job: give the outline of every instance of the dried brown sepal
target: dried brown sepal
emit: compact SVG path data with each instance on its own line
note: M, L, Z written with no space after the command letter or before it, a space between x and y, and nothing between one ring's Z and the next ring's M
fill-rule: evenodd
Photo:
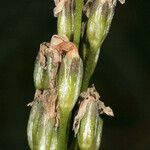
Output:
M75 133L75 136L77 134L80 126L80 123L82 119L83 118L86 111L86 109L89 102L90 104L90 101L89 100L85 100L81 102L80 105L77 115L75 117L73 125L73 129Z
M89 17L90 11L91 6L94 0L87 0L84 5L83 10L84 14L88 17Z
M75 133L75 135L77 134L80 126L80 123L85 114L87 106L91 101L95 101L96 104L97 102L97 109L99 110L100 114L103 114L104 113L109 116L114 116L113 110L108 106L107 108L104 103L105 102L100 101L100 96L98 92L96 90L94 86L94 85L90 88L88 88L86 92L83 92L80 94L81 100L78 112L76 116L75 117L73 125L73 129Z
M52 46L56 46L61 43L65 42L69 42L69 40L64 34L63 36L57 35L53 35L51 39L50 44Z
M77 50L77 48L74 43L70 42L67 38L67 37L64 36L64 37L58 35L54 37L56 42L56 40L60 42L56 43L58 44L52 45L53 49L57 49L56 50L61 52L62 53L66 53L73 50Z
M34 105L35 101L39 100L40 98L41 100L42 95L42 91L37 89L35 92L34 96L34 100L28 103L27 106L33 107L32 106Z
M109 116L114 116L113 110L108 106L106 107L104 103L105 102L99 101L98 102L98 103L100 114L103 114L104 113Z
M50 90L46 90L40 91L42 90L36 90L34 98L35 99L26 106L30 106L32 107L36 101L38 101L42 102L44 109L45 113L48 117L46 118L54 118L55 120L55 125L56 127L58 123L57 114L57 95L58 97L57 89L55 88Z
M56 7L55 7L53 11L54 11L54 16L57 17L58 15L62 10L65 4L68 0L54 0L55 2Z
M125 0L119 0L120 3L123 4L125 3Z
M49 43L45 42L44 42L40 44L40 48L38 58L37 58L39 62L44 69L46 69L47 65L46 67L46 54L48 50L49 46Z
M75 51L73 50L77 51L77 48L73 42L70 42L68 38L64 35L63 36L57 35L53 35L51 39L50 45L50 49L54 50L52 51L56 50L61 54L65 54L69 52L70 51Z

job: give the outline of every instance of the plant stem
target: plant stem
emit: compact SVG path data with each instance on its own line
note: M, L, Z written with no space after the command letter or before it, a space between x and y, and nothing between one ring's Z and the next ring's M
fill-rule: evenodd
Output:
M75 0L75 6L74 21L74 37L73 41L76 45L78 47L79 46L81 31L81 26L82 18L82 14L83 0Z
M70 115L70 113L66 112L60 110L60 119L58 133L58 150L67 150L67 133L68 135L67 131L68 127L68 123Z
M97 51L92 51L94 52L90 53L90 56L86 58L84 65L85 66L84 69L83 79L82 86L82 90L80 91L86 91L89 85L90 80L94 72L95 68L97 64L98 59L99 57L100 49L99 47Z

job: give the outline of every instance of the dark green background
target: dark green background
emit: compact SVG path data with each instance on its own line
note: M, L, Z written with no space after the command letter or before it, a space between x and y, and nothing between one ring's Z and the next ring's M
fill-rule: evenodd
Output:
M126 4L122 6L118 3L118 4L110 32L102 47L100 58L93 80L97 88L101 95L101 98L105 103L113 108L115 114L115 118L104 117L104 126L101 150L150 150L150 78L149 80L150 72L150 44L149 32L150 20L150 2L141 0L135 1L127 0ZM32 77L34 62L40 43L44 41L49 41L51 36L56 32L56 20L53 16L52 10L54 5L52 0L11 0L6 0L1 2L0 7L0 150L28 150L28 147L26 133L26 127L30 109L26 105L33 99L34 91L33 81Z

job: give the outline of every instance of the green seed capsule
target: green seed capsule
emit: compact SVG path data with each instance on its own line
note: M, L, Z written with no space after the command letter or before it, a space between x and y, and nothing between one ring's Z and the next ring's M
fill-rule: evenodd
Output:
M98 118L98 120L97 127L95 140L94 144L93 148L94 146L94 150L99 150L101 142L102 131L103 127L103 120L100 118Z
M48 88L48 84L49 82L47 72L47 70L46 70L38 63L35 64L34 75L34 80L35 88L38 89L43 90Z
M97 128L97 118L99 117L98 115L97 104L93 101L91 101L91 102L87 104L86 111L83 118L82 119L80 123L80 126L78 134L78 141L80 150L93 150L93 145L95 141L95 137L97 129L96 126Z
M42 111L41 108L41 104L40 104L36 101L35 101L30 112L30 116L29 117L27 129L28 141L29 145L31 150L33 150L33 145L34 147L33 143L34 137L33 138L34 133L37 128L37 126L42 115L41 112ZM33 128L34 126L34 130Z
M85 67L83 79L82 91L86 90L89 84L90 79L93 74L94 71L97 63L100 51L102 44L108 33L112 20L114 13L114 9L116 4L116 0L111 1L107 0L95 0L92 5L90 9L90 12L89 17L87 23L86 31L85 35L86 39L83 44L83 50L82 54L84 59L84 69Z
M34 80L35 88L40 90L44 90L50 88L50 84L52 83L53 84L52 82L55 82L55 80L58 68L58 62L56 62L55 57L59 57L59 55L58 51L49 47L45 45L45 43L41 44L40 50L36 60L34 71Z
M63 59L62 63L61 64L59 72L58 85L58 98L59 108L63 110L64 111L71 112L75 104L80 93L81 84L82 80L83 66L82 61L78 54L77 50L71 50L73 51L69 51Z
M48 75L47 68L46 66L48 65L46 61L46 57L45 50L48 48L45 43L43 43L40 45L40 49L38 55L36 59L34 71L34 84L36 89L38 89L43 90L48 88L49 80Z
M68 37L70 40L72 36L72 20L71 5L71 0L67 0L69 1L66 1L64 6L62 10L59 14L58 17L57 26L57 30L59 35L64 35Z
M43 144L42 144L44 139L43 138L43 107L41 102L35 102L33 105L32 109L31 110L30 117L28 123L28 140L30 144L30 148L33 150L40 150L40 146L43 146Z
M67 127L69 120L70 115L73 108L77 100L80 93L81 84L82 78L83 67L81 58L79 57L77 49L71 51L69 51L63 59L61 64L59 72L58 85L58 108L60 121L59 122L59 149L65 150L67 148L66 143L67 131Z
M95 0L95 3L94 1L90 11L90 14L87 25L87 32L86 30L87 35L87 39L90 45L90 48L94 49L92 50L97 50L101 45L105 38L109 30L110 26L114 13L114 8L116 4L116 0L111 1L107 0Z
M31 150L49 150L52 136L54 125L54 119L49 117L49 116L45 111L43 105L41 101L35 101L33 105L31 110L29 119L28 124L27 130L28 138L29 145Z

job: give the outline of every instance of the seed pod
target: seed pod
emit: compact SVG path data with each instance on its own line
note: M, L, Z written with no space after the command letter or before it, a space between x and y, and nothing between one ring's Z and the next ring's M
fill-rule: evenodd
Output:
M27 132L29 145L31 149L32 150L49 150L50 145L55 122L54 118L50 118L48 114L46 113L44 109L43 104L41 101L35 101L33 105L31 110L29 119L28 123Z
M101 142L102 131L103 127L103 120L100 118L98 118L97 128L96 131L96 135L94 144L93 148L95 148L92 150L99 150Z
M31 109L29 118L28 123L27 129L28 141L29 145L31 150L33 150L34 146L34 142L33 144L34 139L33 135L34 135L40 120L41 120L42 115L42 111L44 111L40 109L42 109L41 104L36 101L35 101L32 106L32 109Z
M72 36L72 19L71 4L71 0L67 0L64 4L64 5L61 11L58 16L57 26L57 30L59 35L64 35L68 37L70 40Z
M91 9L90 7L90 12L87 24L86 33L86 40L85 40L83 45L88 45L86 46L81 46L84 48L83 52L84 60L85 58L84 65L84 69L85 67L83 79L82 91L86 90L89 84L90 79L93 74L94 71L97 63L100 51L101 46L108 33L111 23L114 13L114 9L116 4L116 0L111 0L113 1L107 0L95 0L92 4Z
M82 80L83 66L81 58L79 56L77 49L74 50L70 51L69 51L63 59L61 64L59 72L58 85L58 100L59 108L63 110L64 111L71 112L75 104L80 93L81 84Z
M91 102L87 104L86 111L83 118L82 119L80 123L80 126L78 134L78 141L80 150L91 150L93 149L93 145L95 141L96 130L98 117L99 117L98 115L97 104L93 101L91 101Z
M77 133L77 137L80 150L98 150L100 146L102 129L103 124L103 120L99 117L99 114L105 113L111 116L112 114L113 116L113 112L110 107L106 107L102 101L100 101L100 97L93 84L93 87L87 89L87 91L80 94L80 98L81 98L79 109L77 114L74 119L73 128L76 136ZM75 143L76 145L76 142Z
M36 89L38 89L43 90L48 88L48 83L49 83L47 71L48 70L44 69L38 62L35 64L34 75L34 84Z
M34 71L34 84L36 89L38 89L43 90L48 88L49 79L48 76L47 68L46 66L48 65L46 61L46 54L45 52L48 47L48 43L43 43L40 45L40 49L36 59Z
M87 25L87 32L86 30L87 35L87 39L90 45L90 48L94 49L92 50L97 50L101 45L105 38L109 30L114 13L114 8L116 5L116 0L95 0L90 10L90 14Z
M58 65L59 60L58 59L60 55L59 52L51 47L48 46L48 42L47 45L44 43L43 42L40 46L40 50L36 59L36 61L34 71L34 80L35 88L40 90L44 90L50 88L51 85L49 84L54 84L58 68L59 64Z
M67 135L66 129L67 131L67 126L71 112L77 100L80 93L81 84L82 78L83 67L81 58L79 57L77 49L75 48L67 53L65 57L63 59L60 68L59 72L58 85L58 105L59 119L60 117L59 124L59 138L58 140L60 148L59 149L65 150L66 148L66 139Z

